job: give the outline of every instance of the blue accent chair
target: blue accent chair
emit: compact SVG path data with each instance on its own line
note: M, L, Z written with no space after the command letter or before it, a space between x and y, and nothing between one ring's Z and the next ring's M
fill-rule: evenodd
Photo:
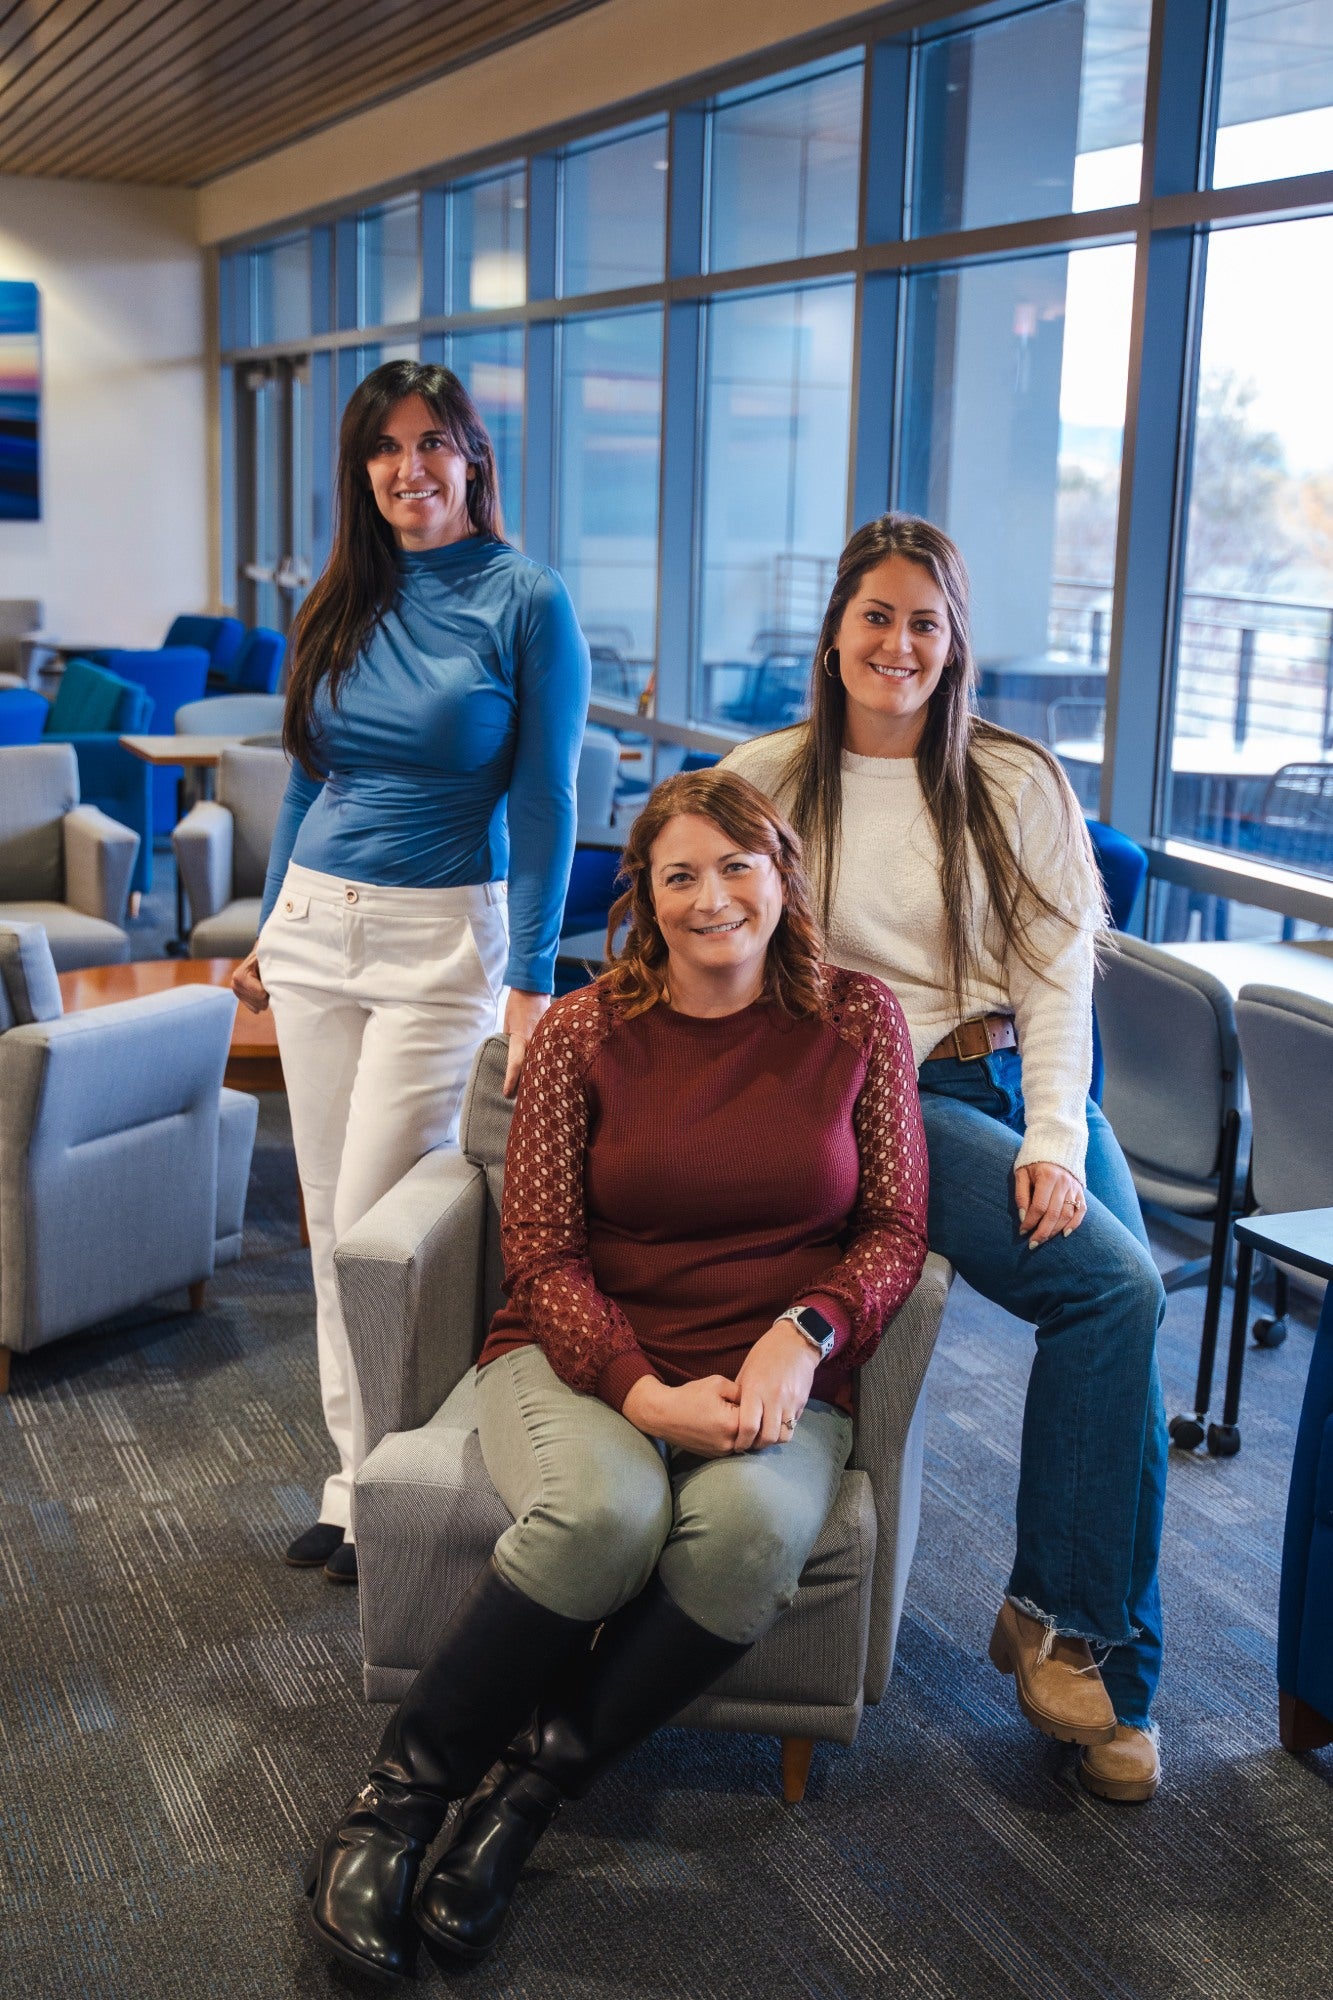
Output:
M0 689L0 745L16 746L36 743L42 737L52 706L43 696L26 688Z
M197 646L177 646L145 651L114 651L108 657L108 671L146 691L151 703L149 723L139 726L156 734L171 734L177 709L202 698L208 673L208 654ZM179 819L177 787L184 773L179 765L151 769L152 816L146 844L150 846L153 835L169 835Z
M283 669L287 642L283 635L269 628L255 627L247 634L241 648L229 686L231 692L270 695L277 693ZM209 685L214 686L214 675L210 672Z
M1097 820L1088 819L1088 829L1106 893L1113 925L1118 930L1127 930L1138 895L1147 873L1148 858L1144 849L1127 836ZM1101 1105L1104 1086L1104 1062L1100 1031L1094 1006L1093 1015L1093 1058L1090 1096L1096 1104Z
M207 684L218 689L237 690L240 685L236 676L246 637L246 628L238 618L227 616L182 615L176 618L168 630L164 642L165 648L200 647L208 654Z
M130 889L137 894L152 886L150 818L151 794L149 767L120 748L119 735L148 728L153 706L146 689L85 660L69 661L53 703L28 689L0 692L0 744L68 742L74 749L78 765L80 797L140 836Z

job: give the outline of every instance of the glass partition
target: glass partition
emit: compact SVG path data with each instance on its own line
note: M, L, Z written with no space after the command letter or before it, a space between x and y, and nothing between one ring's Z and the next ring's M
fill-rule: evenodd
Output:
M566 321L559 333L559 379L558 512L555 561L568 586L594 654L594 690L635 696L648 684L655 656L662 357L662 314L656 310Z
M1333 404L1328 393L1328 274L1333 268L1333 216L1215 233L1208 245L1200 367L1195 411L1187 543L1174 690L1169 831L1178 836L1243 851L1265 861L1333 877Z
M569 149L561 160L561 295L566 297L648 283L660 283L664 273L666 226L667 127L664 119L628 133Z
M450 189L448 200L450 310L457 312L511 308L526 301L526 241L527 171L521 167L502 174L458 185Z
M474 399L491 437L495 452L506 538L522 543L522 457L524 410L524 329L520 326L503 326L452 335L448 346L448 363Z
M304 341L311 333L311 244L308 232L261 246L254 254L254 301L257 344Z
M1225 17L1218 118L1212 184L1222 187L1328 170L1333 164L1333 28L1327 0L1228 0Z
M720 300L707 308L701 529L701 603L691 718L755 732L779 726L803 713L813 649L846 529L854 292L849 284Z
M361 214L357 226L357 325L367 327L395 324L415 320L420 312L419 200L413 195Z
M711 173L707 267L716 270L794 259L849 247L856 242L863 76L863 62L857 57L784 78L717 98L710 119L709 152Z
M948 230L971 229L1137 201L1140 187L1150 0L1064 0L980 28L927 40L918 56L915 167L912 197L912 235L920 236Z

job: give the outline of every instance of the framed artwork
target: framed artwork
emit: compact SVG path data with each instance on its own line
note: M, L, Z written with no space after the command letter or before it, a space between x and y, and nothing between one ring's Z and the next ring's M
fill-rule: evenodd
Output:
M33 283L0 279L0 521L40 519L39 461L40 347L38 289Z

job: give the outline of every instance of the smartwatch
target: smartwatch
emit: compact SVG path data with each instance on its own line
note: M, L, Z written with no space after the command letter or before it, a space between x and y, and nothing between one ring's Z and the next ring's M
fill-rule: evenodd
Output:
M790 1320L819 1352L821 1360L827 1359L836 1342L837 1334L836 1329L822 1313L810 1306L791 1308L779 1315L779 1319Z

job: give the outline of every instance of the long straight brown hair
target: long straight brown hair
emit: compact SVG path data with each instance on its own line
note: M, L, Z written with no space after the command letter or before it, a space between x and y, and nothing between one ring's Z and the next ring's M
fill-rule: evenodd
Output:
M325 683L332 706L363 645L393 603L399 585L398 551L391 528L375 502L368 471L369 460L396 406L416 395L427 404L448 442L474 470L467 486L468 514L476 533L504 537L493 444L474 403L458 377L442 366L397 359L372 371L351 395L341 421L336 479L333 545L328 562L296 617L289 643L290 668L283 731L284 747L313 778L323 776L314 710L317 691Z
M812 668L809 720L792 731L793 747L781 784L815 878L823 924L827 930L837 879L841 836L842 760L846 729L846 692L839 672L833 670L841 621L866 572L896 555L922 566L946 599L952 643L941 679L930 698L916 758L918 777L940 850L950 989L961 1014L978 967L977 924L968 860L969 840L980 862L993 916L1006 946L1032 973L1042 973L1025 933L1034 916L1052 918L1076 929L1078 920L1028 871L979 751L1010 751L1016 770L1032 755L1047 767L1062 810L1070 862L1085 862L1094 884L1100 879L1082 814L1060 764L1043 746L982 719L975 711L976 670L970 632L969 586L966 567L956 544L939 528L915 516L889 512L857 530L841 553Z

